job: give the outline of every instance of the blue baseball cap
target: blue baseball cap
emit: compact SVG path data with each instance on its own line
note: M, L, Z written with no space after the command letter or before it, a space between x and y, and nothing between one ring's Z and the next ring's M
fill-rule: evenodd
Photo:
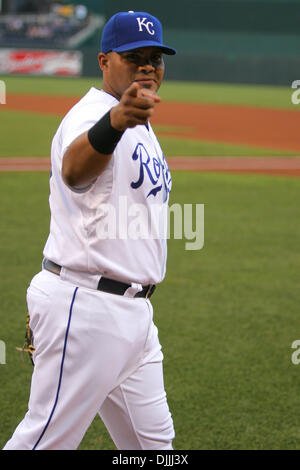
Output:
M127 12L120 12L112 16L105 25L103 30L101 44L101 51L105 53L111 51L118 52L122 52L143 47L155 46L161 48L164 53L170 55L176 54L176 50L163 44L162 31L162 26L159 20L155 17L145 12L139 12L129 11Z

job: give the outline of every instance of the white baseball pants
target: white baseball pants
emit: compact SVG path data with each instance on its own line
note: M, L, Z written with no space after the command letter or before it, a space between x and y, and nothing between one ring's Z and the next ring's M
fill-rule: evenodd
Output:
M94 417L99 414L118 449L127 450L154 450L171 449L174 436L173 421L168 407L164 388L162 364L163 357L157 334L157 329L153 322L153 311L150 301L142 298L129 298L74 285L47 271L43 270L33 278L27 293L27 300L30 317L30 326L33 332L35 352L33 357L35 365L32 378L28 411L3 450L73 450L77 448Z

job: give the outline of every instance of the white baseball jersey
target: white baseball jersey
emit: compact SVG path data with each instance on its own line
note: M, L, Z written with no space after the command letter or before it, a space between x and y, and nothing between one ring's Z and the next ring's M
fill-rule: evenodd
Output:
M51 214L50 233L44 249L45 257L68 269L96 274L129 283L154 284L161 282L165 274L167 250L167 228L168 200L171 187L171 176L165 159L151 126L140 125L126 130L118 144L108 165L102 174L86 188L75 190L68 187L64 182L61 174L63 155L74 139L91 128L109 109L118 104L117 99L105 92L92 87L89 91L68 113L62 121L52 142L51 161L50 195L49 199Z

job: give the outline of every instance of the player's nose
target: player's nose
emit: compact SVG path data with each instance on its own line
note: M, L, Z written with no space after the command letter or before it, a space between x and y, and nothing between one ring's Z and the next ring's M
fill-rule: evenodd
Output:
M155 69L154 65L152 63L150 60L150 59L140 64L139 69L139 71L146 73L153 72Z

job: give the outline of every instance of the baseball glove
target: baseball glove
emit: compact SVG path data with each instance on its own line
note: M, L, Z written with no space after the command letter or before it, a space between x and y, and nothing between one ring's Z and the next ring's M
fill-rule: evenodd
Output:
M33 358L32 356L35 349L33 345L33 336L32 331L29 326L30 318L29 312L27 312L26 320L25 337L25 342L22 348L16 347L17 350L22 352L22 358L24 361L24 352L28 352L31 361L34 366Z

